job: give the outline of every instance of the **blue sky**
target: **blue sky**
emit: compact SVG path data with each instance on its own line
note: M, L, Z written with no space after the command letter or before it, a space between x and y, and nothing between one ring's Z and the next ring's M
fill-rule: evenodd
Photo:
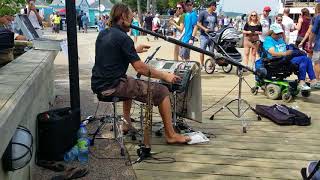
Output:
M222 10L226 12L236 12L249 14L248 13L254 10L258 12L258 13L262 13L263 7L266 6L270 6L272 10L271 14L276 14L278 11L278 0L220 0L220 4L223 4Z

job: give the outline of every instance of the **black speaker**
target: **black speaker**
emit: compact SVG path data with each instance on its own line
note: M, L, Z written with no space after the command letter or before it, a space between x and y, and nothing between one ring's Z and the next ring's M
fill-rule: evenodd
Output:
M38 114L37 119L37 142L36 163L38 160L59 161L63 160L64 153L71 149L76 143L77 139L77 132L80 125L80 121L73 118L73 113L70 107L65 107L67 108L63 108L52 110Z

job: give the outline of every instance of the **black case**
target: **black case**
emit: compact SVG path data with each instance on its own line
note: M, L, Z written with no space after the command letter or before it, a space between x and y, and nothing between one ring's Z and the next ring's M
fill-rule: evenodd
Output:
M36 162L39 160L58 161L62 161L65 152L69 151L76 143L77 139L77 131L80 125L80 121L72 118L74 113L71 112L71 107L66 107L68 108L63 108L52 110L38 114L37 119L37 143Z
M270 106L260 105L256 105L256 107L255 112L259 115L265 117L269 119L275 123L279 125L290 125L307 126L311 124L311 117L310 117L303 113L287 106L282 104L281 106L287 109L289 113L288 115L281 112L276 108L277 105Z
M0 50L2 50L12 48L14 47L14 33L8 30L0 30Z

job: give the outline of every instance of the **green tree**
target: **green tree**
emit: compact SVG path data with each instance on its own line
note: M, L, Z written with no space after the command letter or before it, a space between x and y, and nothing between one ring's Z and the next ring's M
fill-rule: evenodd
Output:
M26 0L0 0L0 16L9 15L13 15L20 11L20 10L26 2L24 1Z

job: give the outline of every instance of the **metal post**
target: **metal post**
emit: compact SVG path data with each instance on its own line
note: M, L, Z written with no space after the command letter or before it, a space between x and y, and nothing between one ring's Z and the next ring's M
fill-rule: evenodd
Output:
M76 13L75 0L65 0L66 8L66 14L67 30L68 52L69 75L70 93L71 107L73 115L74 120L80 125L80 102L79 77L78 56L77 32L76 25Z
M99 12L99 18L101 18L101 6L100 8L101 4L101 0L99 0L99 6L98 4Z

